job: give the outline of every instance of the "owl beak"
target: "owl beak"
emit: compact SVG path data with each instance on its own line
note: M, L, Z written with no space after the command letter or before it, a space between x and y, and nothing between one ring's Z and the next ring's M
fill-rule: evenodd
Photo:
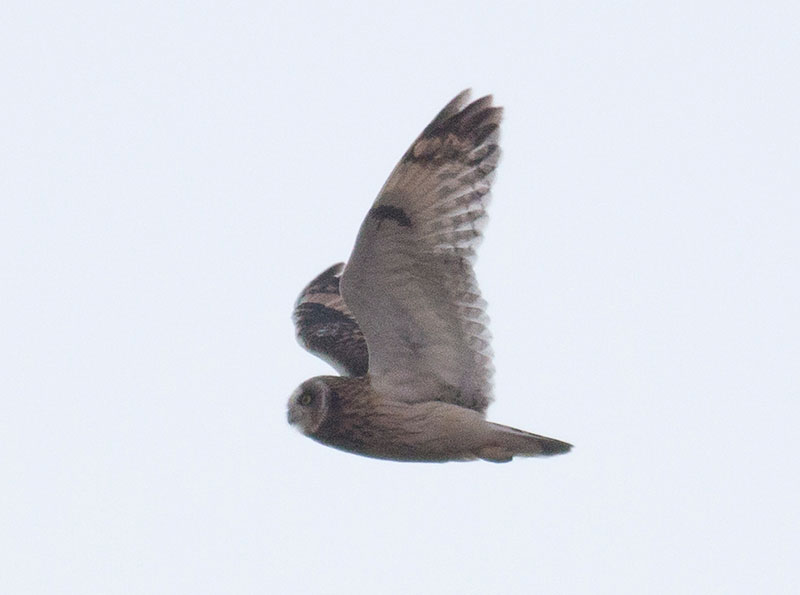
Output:
M294 415L292 410L290 408L287 412L287 420L290 425L294 425L294 424L297 420L296 416Z

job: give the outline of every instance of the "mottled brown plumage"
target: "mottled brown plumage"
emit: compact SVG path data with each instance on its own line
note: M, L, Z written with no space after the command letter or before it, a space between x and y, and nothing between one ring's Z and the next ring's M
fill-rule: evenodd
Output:
M364 376L368 369L368 355L366 341L357 323L341 297L339 288L341 275L344 268L344 263L338 263L325 270L306 286L296 302L293 318L295 324L297 338L301 345L332 365L341 374L351 376Z
M494 106L490 95L467 105L467 90L451 101L429 124L398 163L365 218L346 268L336 264L312 281L297 301L294 316L299 342L350 377L321 376L304 382L289 398L289 422L323 444L365 456L405 461L438 461L482 459L503 463L517 456L553 455L569 451L570 444L486 421L484 412L491 400L492 366L488 320L472 266L486 219L486 206L500 151L498 141L502 109Z
M479 458L495 462L508 462L516 455L529 456L557 454L568 451L570 444L486 421L482 415L470 409L439 401L413 403L383 398L373 390L367 377L353 378L324 376L311 379L302 384L290 399L288 419L310 437L326 445L349 452L377 458L405 461L428 462L463 461Z

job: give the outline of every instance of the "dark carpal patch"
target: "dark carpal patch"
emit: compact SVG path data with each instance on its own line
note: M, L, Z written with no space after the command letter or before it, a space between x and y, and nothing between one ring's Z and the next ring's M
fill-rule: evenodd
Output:
M307 349L321 357L339 369L343 369L349 376L364 376L368 370L368 352L365 339L355 320L345 313L325 305L311 302L301 304L296 308L294 316L299 340Z
M392 205L381 205L370 209L369 216L381 223L385 220L392 220L402 227L411 227L412 225L411 219L403 209Z
M296 317L301 321L303 325L328 324L352 324L353 320L344 313L324 305L312 302L301 304L297 307Z

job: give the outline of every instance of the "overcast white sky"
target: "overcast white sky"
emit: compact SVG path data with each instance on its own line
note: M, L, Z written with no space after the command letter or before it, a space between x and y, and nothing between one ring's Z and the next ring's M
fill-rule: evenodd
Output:
M795 593L800 576L800 438L800 172L800 11L795 2L428 2L282 5L265 2L6 3L0 27L0 194L0 379L0 593L567 593ZM331 369L296 346L290 316L294 298L307 281L331 263L347 258L362 218L395 161L443 104L467 85L505 105L504 152L477 271L493 322L497 397L489 418L575 443L572 454L547 460L433 465L373 461L322 447L289 428L284 414L287 396L301 381Z

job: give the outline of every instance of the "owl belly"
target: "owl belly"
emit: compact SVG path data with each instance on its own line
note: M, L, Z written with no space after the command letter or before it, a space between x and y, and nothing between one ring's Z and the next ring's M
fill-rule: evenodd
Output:
M413 462L436 462L473 460L477 457L489 434L487 421L475 411L441 402L408 403L379 399L369 413L363 412L356 416L346 416L340 415L334 427L325 428L315 438L326 445L352 453L375 458Z

